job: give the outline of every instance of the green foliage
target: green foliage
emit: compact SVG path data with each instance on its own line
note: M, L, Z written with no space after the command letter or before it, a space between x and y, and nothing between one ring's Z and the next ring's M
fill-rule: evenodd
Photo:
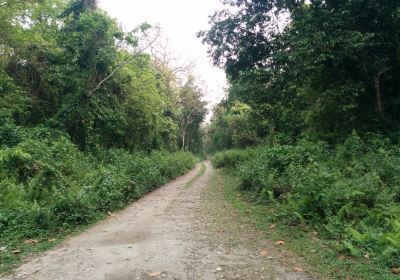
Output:
M204 119L207 112L206 106L206 102L202 100L203 93L200 88L196 84L193 76L189 76L186 82L179 91L178 98L178 105L177 119L180 135L180 146L182 150L189 150L195 153L201 153L203 149L202 137L200 129L200 126Z
M17 86L13 80L0 68L0 122L11 122L15 121L19 123L23 122L27 115L28 115L27 111L29 108L29 99L24 93L21 88Z
M364 132L375 132L387 134L399 130L399 118L398 109L400 98L399 78L400 56L399 32L400 28L400 2L375 0L361 1L316 1L268 0L264 1L254 0L246 1L234 0L226 2L226 9L215 13L211 18L211 29L199 34L209 46L209 51L216 64L225 68L229 81L228 102L242 101L251 106L255 117L250 122L255 128L258 137L264 138L273 136L276 131L291 136L305 135L312 140L323 140L333 143L340 143L354 129ZM222 129L217 117L213 125L218 126L214 134L218 139ZM232 148L232 144L225 140L223 148Z
M217 196L222 193L225 197L217 197L220 199L225 199L230 202L237 212L237 214L243 217L241 221L249 221L248 226L252 227L256 226L260 231L265 233L269 240L285 240L285 248L294 253L305 262L303 268L311 273L316 272L319 278L324 279L347 279L390 280L398 279L398 275L392 273L385 263L386 258L380 258L368 253L369 260L366 256L360 257L348 257L344 260L337 257L344 254L338 251L339 238L330 239L326 238L318 228L314 228L304 223L297 226L287 223L283 220L276 220L276 213L281 210L276 203L272 203L268 200L264 201L255 200L251 192L240 192L241 179L237 176L234 169L215 170L213 177L213 195ZM356 249L359 246L350 244L351 247ZM274 225L272 230L270 225ZM246 227L246 223L242 226Z
M229 80L228 97L216 107L208 132L212 152L228 149L248 147L261 142L269 144L251 149L217 152L213 159L215 167L232 167L241 179L241 189L250 193L255 201L276 207L277 216L290 225L303 224L315 227L329 238L338 240L340 250L356 256L369 255L393 267L399 266L399 169L400 157L398 144L400 91L399 83L400 55L400 2L375 0L363 1L317 1L234 0L225 2L226 9L215 13L211 18L211 29L199 34L209 46L209 52L215 64L224 67ZM236 105L244 103L249 109L242 110L242 114L234 114Z
M139 198L148 192L191 169L196 161L193 155L187 152L172 153L164 151L155 151L148 154L143 152L131 153L124 150L103 150L97 155L93 155L82 152L62 133L48 129L23 130L25 137L15 141L12 147L3 146L0 152L0 244L6 244L23 239L45 236L51 236L61 229L65 230L80 225L88 224L109 211L120 209L130 202Z
M44 1L8 1L2 4L0 15L0 121L25 126L48 126L67 132L74 143L82 150L91 150L115 148L124 148L131 151L138 150L165 149L172 151L180 148L177 138L181 138L181 112L184 108L179 95L188 88L179 84L178 79L169 66L144 52L154 40L156 29L145 23L129 32L124 32L115 20L96 7L96 1L72 1L46 0ZM202 149L200 126L206 112L205 104L201 102L198 92L187 91L187 98L197 100L197 108L196 121L192 123L186 134L193 149L198 153ZM191 77L191 83L195 84L195 79Z
M240 177L242 190L252 193L252 197L259 202L277 206L276 217L292 225L303 223L316 227L328 238L340 240L342 250L356 256L362 256L366 253L385 262L388 266L399 266L399 218L400 148L379 135L368 135L362 138L354 133L341 144L332 149L323 143L300 142L295 145L281 145L265 146L244 150L234 150L217 153L213 158L214 166L235 168L236 174Z
M211 152L223 149L242 148L253 145L259 142L256 130L256 126L252 125L252 114L254 113L251 107L241 102L236 101L229 105L225 102L222 102L219 106L214 109L214 114L208 129L210 147L208 147Z
M219 168L224 167L228 167L232 168L236 166L236 164L249 160L255 156L257 155L257 149L253 149L249 148L244 150L235 149L219 152L213 155L212 159L212 163L214 167Z
M153 189L186 172L194 166L196 159L190 152L175 152L182 146L177 143L181 136L181 117L188 106L182 100L190 100L196 112L185 130L186 143L182 149L202 153L202 137L200 125L206 113L205 103L201 101L201 93L193 76L183 86L168 64L157 60L157 55L148 55L146 51L158 37L157 30L145 23L126 33L116 21L98 8L96 0L40 0L23 1L1 1L0 6L0 247L8 246L7 252L0 252L0 271L10 268L14 261L39 248L48 248L45 241L30 247L22 239L35 238L42 241L54 236L62 235L95 221L109 211L120 209ZM22 254L14 255L11 249L23 248Z

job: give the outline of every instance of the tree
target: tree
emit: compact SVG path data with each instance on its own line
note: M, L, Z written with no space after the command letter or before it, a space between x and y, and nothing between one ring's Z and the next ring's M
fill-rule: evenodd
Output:
M253 122L252 119L253 110L250 106L244 103L237 101L230 103L225 100L214 108L214 112L208 132L211 144L210 150L212 152L224 149L239 148L243 148L257 144L259 141L257 134L256 126L257 122Z
M145 23L128 32L123 31L115 20L97 8L97 1L89 0L47 0L41 1L26 0L0 2L0 125L7 123L11 126L19 125L25 127L45 126L68 133L74 143L83 151L117 147L131 150L178 149L177 139L179 123L178 119L183 110L178 100L190 100L187 98L178 99L180 93L185 92L180 84L181 72L187 68L169 60L158 47L160 38L160 28L151 26ZM186 128L185 148L194 149L199 146L201 116L196 112L195 117Z
M64 11L65 23L60 38L60 43L65 51L61 71L68 84L65 94L65 101L55 116L56 120L68 131L74 141L84 150L87 145L92 146L97 142L110 143L110 135L116 134L115 138L120 139L125 118L123 114L124 109L121 103L125 98L121 92L122 84L116 84L117 76L122 69L137 61L142 61L145 56L144 51L158 38L158 32L151 34L151 27L147 24L143 24L130 32L126 33L119 28L116 22L103 12L95 9L95 2L72 2L68 13ZM75 9L75 3L89 5L87 9ZM121 143L121 139L116 142Z
M278 131L299 136L306 134L312 138L335 141L346 136L354 129L362 131L379 131L388 133L399 129L399 114L396 114L400 98L399 75L400 1L365 0L355 1L313 1L309 3L299 0L270 0L266 1L254 0L248 1L234 0L226 2L228 6L225 10L215 13L211 20L211 30L199 34L210 47L209 52L216 65L224 66L230 80L229 99L235 99L249 103L257 114ZM260 135L267 133L263 130Z
M190 149L190 140L193 139L188 133L191 130L198 131L199 127L205 116L207 111L205 108L206 103L201 100L202 96L202 93L199 87L195 85L195 80L193 76L189 76L186 82L182 87L179 92L178 101L178 111L177 116L179 128L181 136L181 149L186 150ZM199 140L202 136L196 136Z

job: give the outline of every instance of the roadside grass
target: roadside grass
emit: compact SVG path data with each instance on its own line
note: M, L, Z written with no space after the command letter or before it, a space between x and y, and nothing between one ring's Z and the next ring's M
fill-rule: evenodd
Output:
M197 179L198 179L204 175L207 169L207 168L204 162L201 165L201 167L197 175L194 177L184 185L184 188L187 189L191 187L192 187L192 186Z
M193 168L197 160L193 155L184 153L176 154L157 153L146 157L138 157L123 151L117 151L114 157L107 157L108 162L104 162L97 165L90 166L89 172L79 172L79 166L73 174L69 173L64 177L71 180L71 186L65 190L72 198L68 200L70 204L54 205L61 200L58 193L54 192L56 188L51 186L48 180L44 181L53 192L46 192L48 202L30 201L28 196L15 195L7 197L1 195L8 194L5 189L1 189L0 194L0 276L8 274L13 269L21 265L24 261L45 251L54 248L65 240L86 230L107 217L111 212L115 212L123 209L138 199L162 185L184 174ZM14 188L18 190L32 190L32 186L27 183ZM82 216L86 218L75 222L70 219ZM55 215L60 212L64 220ZM43 216L42 213L50 213L54 215ZM78 163L84 162L81 158L77 158ZM39 190L47 190L40 186ZM73 196L77 191L79 195Z
M254 222L256 227L265 233L265 237L274 243L279 240L283 240L285 243L284 247L303 260L307 271L320 275L320 279L371 280L389 280L400 279L398 275L392 274L384 264L376 261L372 258L368 259L354 258L342 256L338 251L336 242L320 238L316 232L311 228L295 226L290 226L284 221L275 220L275 213L280 210L272 206L267 206L255 203L251 198L252 193L240 190L240 178L236 177L232 170L226 169L217 169L214 173L215 178L213 182L218 182L222 185L226 200L230 202L241 214Z

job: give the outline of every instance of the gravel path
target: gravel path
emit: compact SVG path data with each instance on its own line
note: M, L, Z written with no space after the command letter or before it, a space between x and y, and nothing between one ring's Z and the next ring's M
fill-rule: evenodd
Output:
M218 195L211 187L212 168L209 162L205 162L207 169L204 175L193 181L200 172L200 165L187 174L163 186L127 208L79 235L63 243L59 247L33 259L29 260L11 275L1 278L0 280L15 280L19 279L36 280L84 280L105 279L109 280L190 279L196 280L207 279L244 279L308 280L312 278L305 273L293 270L294 262L289 261L290 257L271 256L266 249L268 245L257 230L243 230L243 224L236 220L227 204L218 200Z

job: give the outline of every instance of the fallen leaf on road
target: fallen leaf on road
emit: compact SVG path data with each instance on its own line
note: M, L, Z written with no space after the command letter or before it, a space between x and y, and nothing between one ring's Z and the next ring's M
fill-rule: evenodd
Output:
M159 277L161 274L161 272L151 272L153 273L149 273L148 276L151 277Z
M400 274L400 267L396 267L398 268L392 268L392 270L391 270L393 274Z
M264 250L260 252L260 255L263 256L268 256L268 251Z
M294 270L296 272L304 272L304 269L299 267L295 267Z
M108 211L108 215L112 217L115 217L117 215L110 213L112 212Z
M278 245L283 245L286 243L284 241L280 240L278 241L276 241L275 244Z

